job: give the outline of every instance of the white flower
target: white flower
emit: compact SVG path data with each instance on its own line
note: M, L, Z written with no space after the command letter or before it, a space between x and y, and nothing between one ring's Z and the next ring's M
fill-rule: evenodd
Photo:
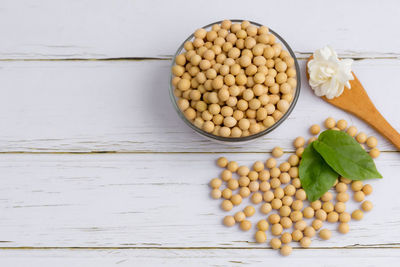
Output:
M313 59L308 62L309 84L317 96L325 96L329 99L340 96L343 92L345 86L351 90L351 86L348 80L353 80L354 78L351 72L352 59L347 59L339 60L335 51L331 47L327 46L316 51L313 55Z

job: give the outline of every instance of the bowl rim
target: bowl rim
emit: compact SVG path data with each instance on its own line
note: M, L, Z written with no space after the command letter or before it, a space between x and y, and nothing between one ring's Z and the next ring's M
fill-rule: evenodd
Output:
M271 132L281 125L289 116L293 110L297 103L300 93L301 85L300 70L297 58L296 58L295 54L289 45L281 36L271 29L269 27L269 32L276 36L288 51L294 60L296 72L296 77L297 83L295 92L294 97L287 111L283 115L280 119L271 126L266 129L255 134L243 137L224 137L215 135L207 132L200 128L199 128L186 118L183 113L179 108L177 104L177 98L174 94L174 87L172 83L173 75L171 70L170 72L169 91L170 98L173 105L180 118L191 128L198 133L215 141L220 141L228 143L235 143L244 142L256 139L267 134ZM172 62L170 66L170 71L175 63L176 57L183 51L185 43L190 40L194 38L194 31L190 36L186 38L178 48L173 57ZM235 23L240 22L247 21L254 25L259 27L263 26L262 24L248 20L236 19L230 19L230 21ZM223 20L211 23L200 28L206 29L216 24L220 24Z

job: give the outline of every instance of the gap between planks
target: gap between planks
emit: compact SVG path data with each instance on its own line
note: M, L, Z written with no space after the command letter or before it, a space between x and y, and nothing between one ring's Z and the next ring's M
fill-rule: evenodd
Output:
M54 152L48 151L49 152L43 151L6 151L0 152L0 154L33 154L31 155L40 154L49 155L53 154L57 155L58 154L62 154L60 155L67 154L65 155L72 154L86 155L97 154L270 154L273 150L265 151L254 151L256 152L248 151L230 151L216 151L212 152L202 151L170 151L172 152L164 151L96 151L76 152L70 151L72 152L67 152L55 151ZM400 151L391 151L381 150L380 153L400 153ZM284 150L283 153L294 153L295 151L288 150ZM235 148L237 147L232 147Z
M19 62L27 61L31 62L52 61L141 61L172 60L173 55L160 55L162 56L150 57L128 57L94 58L82 58L78 57L74 58L38 58L32 59L28 58L26 59L8 58L0 59L0 62L8 62L12 61ZM367 55L363 56L362 54L354 53L354 55L349 54L339 55L340 58L350 58L356 61L367 60L387 60L389 59L396 60L400 59L400 54L394 53L371 53L371 55ZM314 52L295 52L297 60L307 60Z
M109 246L93 247L59 247L55 246L37 247L0 247L0 250L146 250L150 249L163 250L274 250L270 247L158 247L154 246L134 247L130 246L122 247L115 246L107 247ZM392 244L385 244L363 245L353 245L342 247L332 246L334 247L311 247L309 248L293 247L294 250L328 250L332 249L347 250L370 249L400 249L400 246L395 246L400 244L400 243L394 243Z

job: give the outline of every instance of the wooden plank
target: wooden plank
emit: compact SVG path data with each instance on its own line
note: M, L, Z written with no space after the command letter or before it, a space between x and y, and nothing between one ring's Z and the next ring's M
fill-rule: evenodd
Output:
M258 250L250 249L221 249L208 249L204 250L194 249L187 250L167 249L160 250L154 249L134 249L132 250L0 250L0 264L4 266L23 267L21 266L40 267L49 266L68 267L70 266L101 267L117 265L120 266L162 266L238 266L248 264L252 266L265 266L266 263L277 266L338 266L344 264L347 266L391 266L400 259L399 249L330 249L326 250L304 249L294 250L293 254L285 258L279 256L278 251L262 249Z
M303 2L290 0L280 1L254 1L250 4L245 4L241 1L205 1L201 4L179 0L171 1L130 1L118 0L114 1L100 0L72 1L66 0L60 1L40 0L32 4L30 0L19 1L7 0L0 3L0 32L2 39L0 46L0 58L5 59L82 58L157 57L168 57L173 54L182 41L198 27L226 18L245 18L265 24L280 33L299 54L313 51L327 44L333 45L341 54L358 58L360 54L375 57L400 57L400 39L393 33L391 25L398 25L399 6L396 0L386 1L365 1L361 4L357 1L338 0L332 6L317 0ZM353 17L357 12L357 20Z
M170 61L113 61L109 62L87 61L75 61L71 62L0 62L0 82L2 86L0 93L0 152L26 151L31 152L88 152L93 151L144 152L200 152L205 151L260 152L269 151L276 145L282 146L285 150L293 150L291 142L298 135L308 136L308 127L314 123L322 123L326 117L331 116L337 119L343 118L368 134L377 135L375 131L356 118L329 105L314 95L307 84L305 75L302 75L302 90L297 106L288 119L275 131L251 144L233 146L214 143L194 133L177 115L170 102L168 91L168 78ZM354 69L362 83L380 111L396 129L400 131L400 119L396 105L387 105L387 103L400 98L400 92L394 84L397 84L397 75L400 71L400 60L362 60L355 62ZM380 149L390 151L396 150L393 146L378 136ZM303 74L305 61L300 61Z
M253 243L254 228L248 232L241 232L238 227L230 228L225 227L220 223L225 214L232 214L245 206L247 202L227 213L219 209L220 201L209 198L210 189L207 185L210 179L218 175L221 170L213 163L217 157L223 155L244 165L249 165L258 160L266 160L269 154L159 154L96 154L88 155L72 154L40 155L20 154L0 154L0 170L2 181L0 192L0 242L2 247L160 247L226 247L263 248L267 246ZM368 197L374 204L374 209L364 217L362 221L349 223L351 230L346 236L333 231L332 239L325 241L315 238L312 247L375 246L400 247L400 233L398 229L400 225L400 199L396 197L400 183L397 175L400 171L399 153L386 152L377 161L377 167L385 179L370 181L374 188L374 193ZM250 219L254 224L264 216L258 213ZM346 210L353 211L358 205L351 202ZM336 225L326 223L327 228L334 230Z

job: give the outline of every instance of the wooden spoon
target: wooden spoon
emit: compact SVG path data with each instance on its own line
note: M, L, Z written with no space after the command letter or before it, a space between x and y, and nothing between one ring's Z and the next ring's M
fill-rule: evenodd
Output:
M400 135L386 120L380 113L376 108L370 99L366 92L361 83L353 72L352 73L355 79L350 81L351 89L349 90L345 88L342 94L338 97L331 99L327 99L326 97L322 97L325 101L337 107L353 114L365 121L379 132L391 142L400 150ZM309 79L308 67L307 66L306 71L307 78ZM312 55L307 62L312 59Z

